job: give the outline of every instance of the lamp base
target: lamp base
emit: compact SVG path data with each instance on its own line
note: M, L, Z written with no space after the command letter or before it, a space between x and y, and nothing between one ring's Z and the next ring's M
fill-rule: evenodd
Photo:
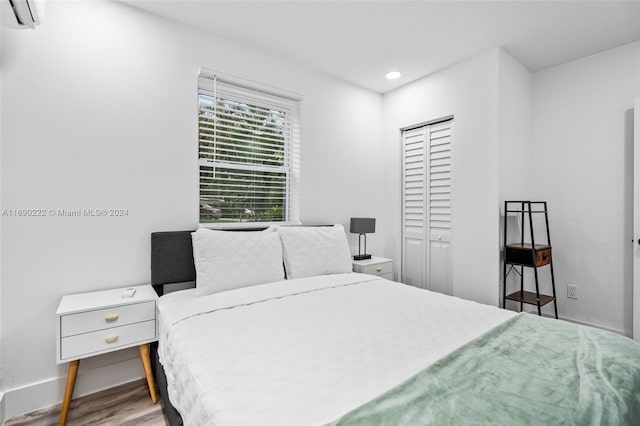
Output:
M372 256L369 254L364 254L360 255L354 255L353 258L355 260L364 260L371 259Z

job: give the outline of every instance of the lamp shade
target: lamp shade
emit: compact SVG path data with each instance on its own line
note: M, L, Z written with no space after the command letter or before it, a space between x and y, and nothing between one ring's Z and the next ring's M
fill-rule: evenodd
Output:
M375 224L376 218L350 218L350 232L353 233L362 234L371 233L375 233Z

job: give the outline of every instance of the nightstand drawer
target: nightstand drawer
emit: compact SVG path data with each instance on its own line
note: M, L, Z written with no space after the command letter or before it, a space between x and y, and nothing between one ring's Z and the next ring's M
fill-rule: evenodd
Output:
M376 275L380 275L389 274L393 272L392 262L390 261L388 262L380 263L369 265L364 266L362 272L366 274Z
M156 339L156 322L154 318L153 320L87 333L61 338L60 355L62 360L72 360L82 358L94 354L111 351L116 348L147 342Z
M151 320L155 320L156 314L156 305L154 301L130 304L115 307L65 315L61 316L61 336L64 337L106 329Z

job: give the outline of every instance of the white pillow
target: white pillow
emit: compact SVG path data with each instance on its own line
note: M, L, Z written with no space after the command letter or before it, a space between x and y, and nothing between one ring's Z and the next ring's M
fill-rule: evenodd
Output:
M343 225L338 224L331 227L278 226L277 231L281 238L287 279L292 279L319 275L352 272L352 264L350 251Z
M282 257L282 247L278 234L270 230L257 232L246 231L220 231L200 228L192 234L193 252L196 274L196 295L200 296L284 279L284 273Z

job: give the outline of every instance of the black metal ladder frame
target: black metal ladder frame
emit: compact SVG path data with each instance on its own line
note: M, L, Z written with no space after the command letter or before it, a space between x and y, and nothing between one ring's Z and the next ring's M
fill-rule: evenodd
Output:
M535 242L533 223L533 213L544 213L547 238L547 245L551 248L550 232L549 227L547 201L504 201L503 243L503 308L506 309L507 291L507 277L511 270L515 270L520 276L520 293L524 296L524 265L520 265L520 271L516 270L513 264L510 264L510 268L507 272L507 260L506 256L507 240L507 219L509 213L519 213L521 216L521 244L524 244L525 213L529 214L528 215L532 250L534 259L538 257ZM555 318L558 319L557 302L553 264L553 253L549 262L551 277ZM536 303L539 317L542 315L541 309L539 285L537 266L533 266L536 291ZM509 210L509 203L520 203L520 210ZM532 211L532 205L543 204L543 211ZM520 311L523 312L524 298L523 296L520 301Z

